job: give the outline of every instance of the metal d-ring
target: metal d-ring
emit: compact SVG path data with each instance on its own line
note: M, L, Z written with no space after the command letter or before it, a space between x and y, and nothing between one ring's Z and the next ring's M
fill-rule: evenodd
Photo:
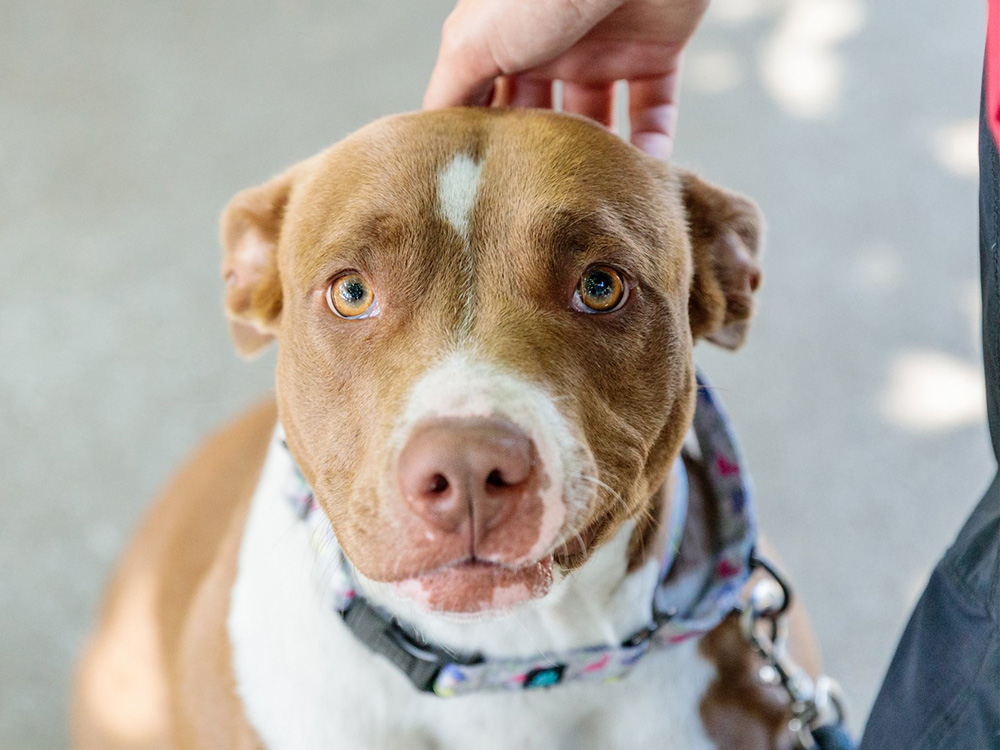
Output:
M790 585L771 562L758 555L757 550L751 551L750 566L751 571L759 568L765 571L778 585L781 589L783 597L781 604L776 610L769 611L761 614L772 618L777 618L785 614L791 605L794 596Z

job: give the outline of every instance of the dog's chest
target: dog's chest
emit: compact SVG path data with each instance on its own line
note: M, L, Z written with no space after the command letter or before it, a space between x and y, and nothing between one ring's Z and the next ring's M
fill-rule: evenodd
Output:
M699 655L696 639L647 655L624 680L613 683L580 682L521 692L493 691L447 699L417 692L398 669L360 643L324 603L315 583L316 558L307 538L308 532L286 504L273 497L282 476L269 459L247 520L228 622L237 689L247 718L269 750L328 750L332 748L427 749L508 748L571 749L607 748L697 750L715 747L704 732L699 707L716 669Z

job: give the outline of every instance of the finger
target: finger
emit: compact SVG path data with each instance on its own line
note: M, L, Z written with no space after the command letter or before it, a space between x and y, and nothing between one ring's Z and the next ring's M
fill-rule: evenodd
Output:
M494 79L492 93L489 99L489 106L494 107L507 107L512 106L511 101L514 90L514 83L512 78L508 76L501 76Z
M492 96L494 84L494 77L489 75L475 78L469 77L454 77L449 74L453 71L439 73L436 67L424 96L422 105L423 109L440 109L449 107L466 105L475 106L485 106L489 104Z
M524 76L511 77L511 87L509 103L511 107L552 109L552 92L552 80L531 78Z
M629 115L631 130L631 142L640 149L654 157L666 160L672 154L677 118L677 95L679 70L675 70L667 75L629 81Z
M502 72L489 53L466 41L443 41L423 99L423 109L433 109L464 105L485 105L489 103L494 85L494 81Z
M585 84L565 80L563 88L563 111L579 114L601 123L607 127L611 126L613 110L613 84L609 83Z

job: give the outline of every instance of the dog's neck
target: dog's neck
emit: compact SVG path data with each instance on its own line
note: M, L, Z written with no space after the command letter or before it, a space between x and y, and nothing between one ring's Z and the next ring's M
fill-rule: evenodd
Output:
M317 750L342 743L345 726L353 731L346 744L353 747L474 747L486 721L497 715L518 717L513 743L527 748L525 737L552 737L545 746L557 746L554 737L564 730L558 721L596 721L611 728L617 720L625 726L634 719L618 719L617 705L636 708L649 694L658 704L648 708L659 720L652 732L671 731L685 747L710 747L706 740L684 744L684 737L703 735L696 708L714 672L699 658L693 641L662 652L655 665L645 660L638 665L639 674L615 693L619 697L610 703L590 690L531 690L532 702L523 702L523 691L470 697L456 714L451 702L417 693L398 669L354 637L316 583L331 574L330 560L318 556L310 541L310 530L282 493L292 462L288 453L271 446L245 524L227 624L235 685L248 719L266 747ZM624 529L549 593L552 600L503 619L475 622L422 621L419 614L410 617L443 644L471 645L497 656L562 651L575 646L619 641L648 618L658 573L653 562L627 574L628 529ZM434 736L451 728L462 739L425 745L415 740L424 725ZM406 741L388 741L406 726ZM693 495L691 511L697 515L700 500ZM609 746L599 736L588 747ZM449 711L451 725L437 715ZM507 746L500 739L490 747ZM686 556L683 544L678 563Z
M359 577L365 596L405 623L426 640L463 653L485 653L499 658L541 653L558 653L585 647L620 644L651 622L653 596L662 574L662 559L654 554L632 572L628 571L628 549L635 523L627 520L611 540L595 551L584 565L567 574L555 569L556 581L547 595L504 612L479 615L451 615L428 611L417 603L394 594L390 586ZM665 537L668 529L664 524L659 533ZM664 505L669 505L669 497L664 499ZM661 492L670 494L666 486ZM673 476L667 486L674 484Z
M555 583L545 596L504 611L470 615L432 612L417 602L400 595L396 586L367 578L342 557L323 510L316 505L283 442L279 426L267 461L280 489L278 498L257 498L254 502L280 502L294 509L311 528L313 552L318 556L314 571L316 588L332 610L343 610L349 602L344 599L357 593L426 641L457 653L481 653L498 658L561 652L584 647L619 645L651 622L654 592L679 543L684 524L688 491L684 468L678 463L659 491L663 496L657 505L665 511L653 543L660 554L648 554L642 564L629 571L629 545L636 523L627 520L610 541L596 550L585 564L569 573L555 569Z
M310 601L288 602L318 625L341 612L354 634L373 651L389 657L422 689L445 695L488 687L517 686L521 678L554 670L548 665L559 662L558 674L542 675L544 686L563 678L563 668L571 679L590 679L596 669L622 675L651 647L668 645L710 631L739 604L740 592L749 574L755 530L752 496L725 413L701 378L694 422L694 453L684 452L696 469L691 491L664 498L662 506L678 508L677 497L688 499L685 515L661 524L661 533L676 528L682 532L662 546L675 554L654 555L636 569L628 570L628 549L633 526L626 522L609 542L594 550L586 564L559 579L545 596L478 619L435 613L404 598L401 588L365 579L346 561L324 512L320 509L279 434L273 442L251 509L242 546L229 627L235 644L240 639L240 621L252 621L252 601L270 597L255 586L250 569L275 556L276 549L293 545L288 551L295 560L308 561L318 582ZM408 639L414 631L440 655L414 665L411 647L399 646L399 638ZM671 484L688 473L677 465ZM289 517L299 528L292 533L286 528ZM265 565L269 579L276 574Z

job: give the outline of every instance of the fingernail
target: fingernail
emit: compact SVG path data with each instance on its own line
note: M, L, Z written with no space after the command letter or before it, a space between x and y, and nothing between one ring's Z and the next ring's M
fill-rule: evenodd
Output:
M662 133L648 132L632 133L631 141L634 145L649 155L665 161L669 159L672 151L673 142L672 138Z

